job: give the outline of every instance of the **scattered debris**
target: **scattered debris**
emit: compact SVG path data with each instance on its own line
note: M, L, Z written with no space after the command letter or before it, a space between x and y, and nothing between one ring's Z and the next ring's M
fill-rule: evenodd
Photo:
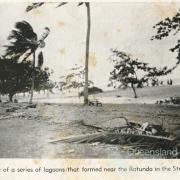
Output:
M25 107L26 109L29 108L36 108L37 104L30 104Z
M180 104L180 97L171 97L169 98L164 100L160 100L156 101L156 104L173 104L177 105Z
M14 118L23 118L25 117L27 119L32 117L33 115L33 118L37 118L37 115L30 113L29 114L27 110L25 113L24 109L32 108L36 108L37 104L33 104L21 103L3 103L1 106L4 108L5 114L4 113L1 117L0 115L0 120L4 120Z
M106 130L106 128L99 127L94 125L85 124L83 120L82 120L78 122L80 125L84 126L97 130L99 132L100 131L101 132Z
M156 125L146 122L142 124L137 123L133 122L129 122L127 118L122 116L117 118L124 118L126 122L126 124L124 124L120 127L108 128L101 128L97 126L85 124L82 120L80 123L81 125L96 129L98 131L97 132L89 134L84 134L73 136L68 137L58 140L51 142L52 143L62 142L67 143L89 143L93 146L96 146L100 144L117 144L121 145L138 147L142 148L157 149L159 148L164 149L172 149L178 145L179 143L176 139L172 137L170 133L164 128L163 129L163 124L161 125Z
M166 148L173 148L176 144L174 140L174 139L160 136L142 135L138 134L134 134L124 133L125 134L120 133L103 132L99 133L87 134L72 136L55 141L51 142L54 143L60 142L69 143L93 143L91 144L98 143L112 144L127 145L133 145L135 146L140 145L145 147L154 148L159 148L157 147Z
M36 108L37 104L33 104L21 103L3 103L5 106L5 111L9 113L10 112L14 112L22 108L23 109L24 108L25 109L32 108Z
M25 117L25 113L13 113L12 115L8 115L7 117L7 115L0 117L0 120L4 120L12 118L21 117Z
M13 112L19 109L18 107L13 107L6 109L6 112Z
M106 131L114 133L122 133L137 134L142 135L140 134L149 135L158 136L169 137L171 134L164 128L163 127L163 121L161 125L156 124L151 124L147 122L143 123L142 125L138 123L128 121L127 117L121 116L117 118L123 119L126 121L122 122L120 126L116 127L109 127L105 128L93 125L86 124L82 121L79 122L80 124L81 125L96 129L98 133L99 132Z

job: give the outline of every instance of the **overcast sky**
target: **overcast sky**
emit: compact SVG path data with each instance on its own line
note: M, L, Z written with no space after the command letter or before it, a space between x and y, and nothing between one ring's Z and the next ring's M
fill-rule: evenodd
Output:
M166 65L170 67L176 63L176 54L168 50L176 44L178 35L175 37L171 36L161 41L151 41L151 36L155 34L155 32L152 27L158 22L168 16L170 17L174 15L180 7L180 3L160 3L134 2L129 3L122 2L118 3L91 3L91 14L92 22L90 48L90 79L94 81L97 86L104 88L107 86L108 82L109 73L112 69L112 66L107 58L111 55L110 48L117 48L128 53L132 54L132 56L139 59L139 60L147 62L153 66L162 67ZM47 4L35 10L25 14L25 9L28 4L24 3L5 3L7 4L0 3L0 22L1 26L0 37L0 52L3 53L3 49L2 46L8 43L6 39L10 31L13 29L15 22L25 20L29 22L39 36L43 33L43 28L47 26L51 30L46 42L46 46L42 50L44 54L44 65L53 69L54 73L52 78L56 80L75 64L84 65L86 31L87 27L86 16L86 8L83 6L77 7L77 3L71 3L57 9L55 4ZM180 74L180 66L168 77L179 78Z

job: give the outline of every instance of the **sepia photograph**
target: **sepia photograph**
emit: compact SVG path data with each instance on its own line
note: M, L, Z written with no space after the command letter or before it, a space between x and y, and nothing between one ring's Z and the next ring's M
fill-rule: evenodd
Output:
M0 37L0 158L63 159L69 158L74 159L180 159L180 47L180 2L157 1L157 2L148 1L93 2L35 2L0 2L0 22L1 26Z

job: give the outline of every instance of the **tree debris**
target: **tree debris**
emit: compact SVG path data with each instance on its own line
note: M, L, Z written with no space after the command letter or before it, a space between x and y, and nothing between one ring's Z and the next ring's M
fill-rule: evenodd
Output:
M96 126L92 125L88 125L81 121L80 122L81 125L96 129L97 131L96 133L88 134L83 134L62 138L62 139L51 142L52 143L56 143L60 142L65 143L89 143L93 146L96 146L100 144L116 144L125 146L129 146L141 148L156 149L162 149L167 150L165 149L171 150L176 147L180 143L177 139L170 137L170 133L169 133L163 128L163 124L161 125L156 125L146 122L141 125L138 123L133 122L129 122L127 118L122 116L117 118L124 118L126 122L126 125L123 125L119 127L109 128L103 128Z

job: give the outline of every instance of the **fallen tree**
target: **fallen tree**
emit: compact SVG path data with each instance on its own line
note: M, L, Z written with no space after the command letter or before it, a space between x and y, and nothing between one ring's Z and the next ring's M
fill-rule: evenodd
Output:
M123 116L119 118L124 118L126 122L127 123L121 126L122 127L106 128L102 128L94 125L90 125L86 124L82 121L80 121L80 125L86 126L97 130L97 132L90 134L81 134L63 138L59 140L56 140L50 143L60 143L58 142L65 143L90 143L95 144L93 143L111 144L115 144L137 148L145 148L151 150L160 150L158 149L167 150L171 150L178 149L178 152L177 157L179 153L179 139L170 135L172 134L168 133L167 133L165 128L163 128L163 123L160 125L156 125L150 124L146 122L141 125L137 123L133 122L129 122L128 119Z

